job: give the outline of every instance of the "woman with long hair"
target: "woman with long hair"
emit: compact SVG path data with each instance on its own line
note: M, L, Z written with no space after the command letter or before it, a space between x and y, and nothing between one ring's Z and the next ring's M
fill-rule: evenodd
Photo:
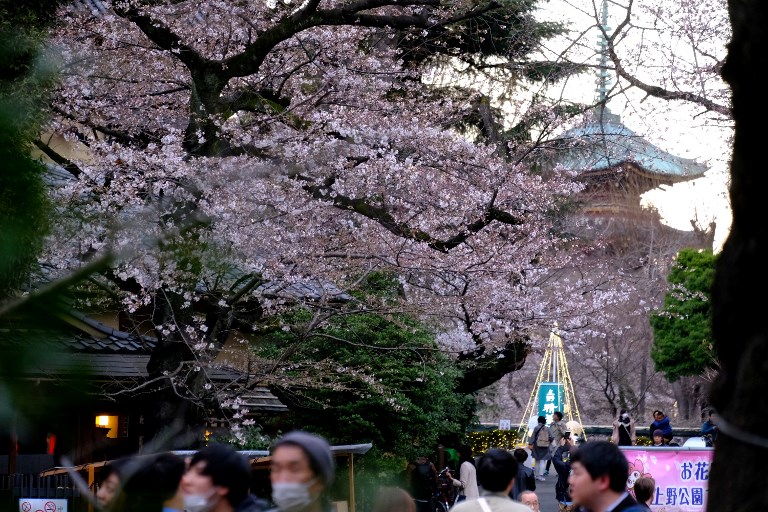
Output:
M479 497L479 491L477 481L475 463L471 447L467 445L462 445L458 447L459 459L459 479L452 478L453 485L460 488L459 494L456 501L460 501L464 499L475 499Z

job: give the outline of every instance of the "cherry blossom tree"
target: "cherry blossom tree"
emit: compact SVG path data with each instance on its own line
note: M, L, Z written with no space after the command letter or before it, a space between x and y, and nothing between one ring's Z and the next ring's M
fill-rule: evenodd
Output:
M616 269L637 267L649 253L611 264L614 254L564 236L558 214L579 186L568 173L542 164L553 160L550 142L573 109L571 103L542 94L546 87L579 68L568 55L534 60L530 56L544 53L541 39L558 34L558 26L536 23L529 12L534 4L510 2L453 2L449 5L426 1L290 2L103 2L98 13L73 7L64 11L54 41L64 56L64 79L53 109L52 132L65 135L78 152L57 152L51 143L39 146L75 179L55 192L61 214L44 259L63 275L105 251L118 253L120 263L98 281L112 293L106 307L125 310L124 325L155 336L160 342L151 362L152 382L197 404L215 395L217 402L237 406L242 386L230 386L225 394L208 370L228 342L251 343L261 333L279 329L321 329L339 309L342 297L372 271L394 272L401 279L402 300L394 304L345 304L345 314L358 308L396 309L439 325L441 350L454 354L464 373L457 390L471 394L521 366L530 348L557 320L578 348L590 340L627 339L625 317L643 318L649 308L636 278ZM279 379L275 364L239 351L250 376L244 387ZM318 312L309 325L281 324L282 313L298 300L312 303ZM615 35L608 44L617 60L620 38Z
M52 132L64 135L75 150L63 152L41 142L40 148L74 179L54 192L60 216L44 260L62 275L106 251L117 253L119 264L96 281L111 292L106 302L91 307L124 309L123 324L139 333L151 332L159 341L149 365L151 380L141 390L157 385L169 392L166 419L176 408L174 396L203 406L213 398L235 417L242 416L240 394L249 387L278 380L279 360L267 362L241 350L239 366L248 370L246 383L217 385L212 368L226 343L245 344L274 329L297 329L279 316L297 301L311 303L318 313L304 329L321 329L345 294L372 271L394 272L402 282L402 301L385 306L428 320L444 328L443 351L454 352L465 374L458 390L470 394L522 365L531 333L548 325L561 308L585 315L593 311L571 300L547 306L547 275L570 257L553 224L562 199L580 188L565 171L540 167L548 147L529 137L492 137L499 116L471 86L436 87L424 78L448 62L499 81L525 80L553 81L578 68L526 57L554 27L537 31L528 11L533 4L372 0L352 2L137 2L106 2L97 14L73 7L61 12L62 22L53 40L65 58L60 92L53 104ZM563 119L561 108L519 100L511 124L553 130ZM489 45L488 37L506 34L505 45ZM384 306L347 304L348 312Z

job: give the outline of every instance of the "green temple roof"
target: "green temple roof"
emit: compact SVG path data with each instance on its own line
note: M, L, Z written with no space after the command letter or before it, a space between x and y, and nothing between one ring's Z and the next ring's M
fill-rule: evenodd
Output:
M655 175L661 181L677 182L696 178L707 172L707 166L692 159L682 158L671 154L657 147L622 124L618 115L613 114L606 108L590 121L565 132L559 139L569 146L558 159L558 163L568 169L581 172L591 172L615 168L624 164L633 163L643 171Z

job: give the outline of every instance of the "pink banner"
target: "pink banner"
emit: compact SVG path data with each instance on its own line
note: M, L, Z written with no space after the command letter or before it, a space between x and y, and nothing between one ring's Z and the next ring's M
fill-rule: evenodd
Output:
M709 474L713 452L713 448L701 448L693 449L687 448L621 447L629 463L630 475L627 484L628 491L633 494L634 481L643 476L651 476L656 481L656 491L651 503L651 509L655 512L704 512L706 508Z

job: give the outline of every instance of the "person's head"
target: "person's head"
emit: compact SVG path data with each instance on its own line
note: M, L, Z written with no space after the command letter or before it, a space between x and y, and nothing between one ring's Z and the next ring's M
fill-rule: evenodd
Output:
M99 509L104 510L109 508L119 491L121 484L121 475L123 470L130 461L130 457L126 457L114 460L104 466L101 471L101 478L96 495L96 503Z
M655 431L654 429L653 436L652 434L654 444L663 444L664 439L663 438L663 433L660 429L656 429Z
M626 409L621 409L619 413L619 419L624 422L628 422L630 419L629 415Z
M468 461L475 466L475 461L471 447L468 445L460 445L457 450L459 455L459 460L460 464L466 461Z
M542 415L540 415L539 417L538 415L537 422L540 424L546 424L546 417Z
M524 491L519 494L519 501L523 504L531 508L535 512L539 512L539 502L538 497L535 492L527 490Z
M640 503L644 503L648 504L652 498L655 492L656 484L654 479L650 477L640 477L635 482L633 487L636 500Z
M626 458L618 446L608 441L587 441L571 451L571 473L568 479L571 497L574 503L590 509L597 509L607 506L618 498L626 490L626 484L629 473L629 466Z
M653 413L654 420L659 421L663 420L665 418L665 414L661 411L659 410L655 410Z
M335 464L329 443L322 437L303 431L292 431L281 437L273 446L271 458L270 477L272 488L272 499L281 511L292 512L305 509L317 503L333 482L335 475Z
M477 466L477 480L479 485L489 492L509 492L512 483L518 472L518 461L512 454L505 450L494 448L490 448L479 460Z
M411 495L403 489L398 487L382 487L378 492L375 499L373 507L373 512L416 512L416 507L415 502Z
M556 411L553 413L553 417L556 422L558 422L562 420L563 419L563 415L562 412L558 411Z
M527 460L529 456L527 451L523 448L518 448L514 450L513 455L520 465L521 465Z
M211 444L196 452L191 458L189 466L182 479L182 488L184 495L185 508L190 512L195 512L211 510L225 510L229 508L235 508L248 496L251 478L251 468L247 459L230 446L222 444Z
M185 470L185 463L183 459L170 452L165 452L146 456L139 456L134 459L134 463L124 474L124 481L121 494L117 499L116 512L161 512L166 504L172 504L180 510L183 506L183 502L180 496L180 483Z

